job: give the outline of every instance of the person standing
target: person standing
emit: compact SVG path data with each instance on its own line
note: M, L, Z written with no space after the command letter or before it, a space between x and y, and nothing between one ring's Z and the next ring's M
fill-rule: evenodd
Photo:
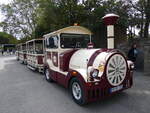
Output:
M133 44L128 53L128 59L135 63L136 62L137 54L138 56L137 45L136 44Z

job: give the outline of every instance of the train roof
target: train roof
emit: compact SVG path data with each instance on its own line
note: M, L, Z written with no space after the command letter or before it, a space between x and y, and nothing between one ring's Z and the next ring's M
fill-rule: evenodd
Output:
M41 40L42 42L43 38L38 38L40 39L33 39L26 42L27 43L28 43L40 40Z
M27 44L25 43L21 43L17 44L17 46L21 46Z
M90 30L84 27L80 26L68 26L70 27L63 28L59 30L49 33L43 36L46 37L54 35L63 33L67 33L80 34L87 34L91 35L92 33Z

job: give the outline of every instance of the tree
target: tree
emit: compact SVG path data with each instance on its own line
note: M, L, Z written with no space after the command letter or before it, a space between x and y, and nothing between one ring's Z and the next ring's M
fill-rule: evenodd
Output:
M60 21L58 21L60 17L59 18L60 13L59 15L58 12L57 7L54 1L50 0L39 0L38 3L39 5L37 9L38 13L37 22L37 26L35 30L35 37L42 37L44 34L52 31L55 30L55 29L57 25L57 27L61 25L57 23Z
M36 32L36 37L40 37L44 34L54 31L58 29L72 25L75 23L80 23L84 22L85 19L83 18L88 18L84 16L85 14L84 10L84 6L80 4L79 3L77 0L43 0L39 0L39 5L38 10L39 14L37 23Z
M139 29L140 27L140 37L143 38L148 38L149 36L150 19L150 0L139 0L136 2L131 1L133 0L128 0L129 4L131 4L132 8L134 8L135 12L132 14L134 14L137 21L137 25Z
M150 0L145 0L145 4L144 2L145 6L144 10L145 14L145 22L144 33L144 37L147 38L149 37L149 32L150 18Z
M8 34L5 32L0 32L0 44L17 44L17 39L12 36L13 35Z
M1 9L3 14L5 15L5 19L4 20L1 24L1 25L3 29L3 31L7 32L14 35L16 37L21 37L19 38L26 37L33 37L34 35L34 33L36 25L36 16L37 18L36 11L37 4L36 0L13 0L11 4L5 5L1 5Z
M23 41L28 40L32 38L37 38L41 37L45 34L56 30L65 27L72 25L75 23L79 23L79 24L88 28L94 32L95 36L95 42L97 43L99 39L99 37L106 37L106 28L105 28L101 18L107 13L116 13L121 16L120 17L118 25L123 26L121 27L125 29L129 27L129 20L130 16L129 15L130 9L128 4L127 4L122 0L121 1L115 0L81 0L29 0L14 0L11 4L7 5L1 5L2 11L6 16L6 19L1 23L1 27L2 25L5 32L11 33L15 36L20 37L24 37Z

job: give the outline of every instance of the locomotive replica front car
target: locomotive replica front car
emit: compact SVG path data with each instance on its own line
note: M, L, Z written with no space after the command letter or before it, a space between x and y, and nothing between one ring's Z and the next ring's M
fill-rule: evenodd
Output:
M72 96L74 100L77 104L82 105L88 102L95 101L105 98L121 91L127 89L131 87L133 82L132 81L133 70L134 66L132 62L127 60L123 53L118 50L113 49L114 44L112 43L114 42L112 38L113 34L113 28L112 23L109 23L108 31L110 30L109 36L111 37L108 41L108 49L96 49L92 48L91 35L93 34L89 30L83 27L79 26L72 26L44 35L45 41L45 50L44 71L46 80L49 82L55 81L60 84L69 89ZM116 15L108 15L108 18L106 15L106 19L110 20L110 16L116 19Z
M77 103L84 103L85 100L90 101L95 101L99 99L102 99L120 91L124 90L131 87L132 85L132 70L133 68L131 67L133 64L126 60L125 56L120 52L118 50L106 49L93 49L87 50L89 49L85 50L79 50L74 53L71 58L69 66L70 70L73 70L72 74L76 72L78 77L75 78L77 78L75 83L71 84L73 97Z

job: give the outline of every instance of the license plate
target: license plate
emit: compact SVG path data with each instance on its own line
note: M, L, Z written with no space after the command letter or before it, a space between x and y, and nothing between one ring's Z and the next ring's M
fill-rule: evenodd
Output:
M123 85L119 85L121 86L115 86L117 87L110 88L110 93L111 93L121 90L123 87Z

